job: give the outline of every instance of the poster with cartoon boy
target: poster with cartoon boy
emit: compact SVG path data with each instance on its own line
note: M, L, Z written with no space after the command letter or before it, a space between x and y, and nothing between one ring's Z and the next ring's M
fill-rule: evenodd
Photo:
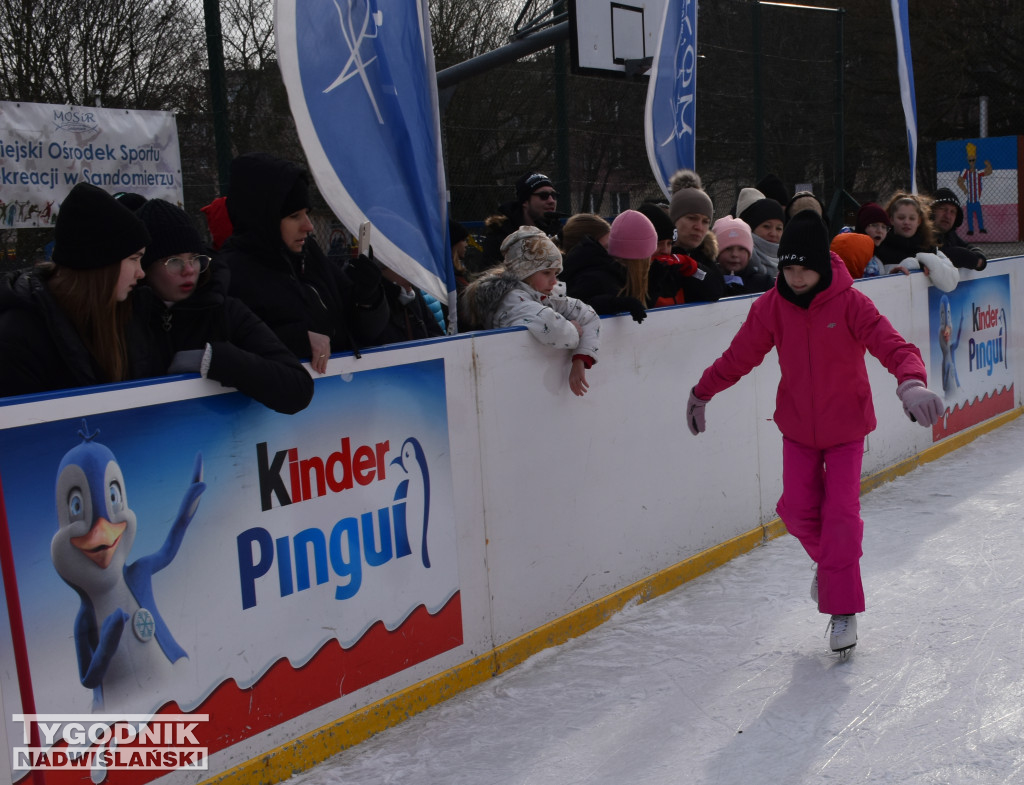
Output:
M994 172L989 160L984 160L984 170L978 171L976 167L977 155L977 146L971 142L967 142L966 147L967 168L962 171L958 177L957 184L965 194L966 204L967 235L973 235L976 219L979 233L987 234L984 224L981 204L982 178L989 176Z

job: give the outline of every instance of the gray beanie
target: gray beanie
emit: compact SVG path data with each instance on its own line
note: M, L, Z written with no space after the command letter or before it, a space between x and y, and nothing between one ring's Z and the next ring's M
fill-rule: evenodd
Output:
M691 214L703 214L713 221L714 213L713 203L710 198L703 190L696 188L681 188L672 195L669 210L669 215L674 224L683 216Z

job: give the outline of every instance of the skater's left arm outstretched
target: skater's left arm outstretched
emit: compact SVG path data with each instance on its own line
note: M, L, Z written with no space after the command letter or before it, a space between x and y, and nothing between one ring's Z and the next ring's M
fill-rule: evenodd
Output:
M927 375L920 351L915 345L907 341L892 325L887 318L879 313L870 299L863 295L856 300L858 307L851 309L852 316L851 331L897 380L897 392L908 418L928 428L940 419L945 408L940 396L927 388Z

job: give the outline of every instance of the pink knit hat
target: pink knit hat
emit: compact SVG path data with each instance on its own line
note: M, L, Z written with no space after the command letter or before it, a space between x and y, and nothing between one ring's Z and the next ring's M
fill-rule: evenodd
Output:
M748 254L752 254L753 244L750 226L742 219L725 216L717 220L712 229L716 237L720 251L733 246L739 246L747 250Z
M632 210L626 210L617 216L612 223L608 245L608 253L612 256L624 259L643 259L651 257L657 249L658 239L656 230L650 219L638 211Z

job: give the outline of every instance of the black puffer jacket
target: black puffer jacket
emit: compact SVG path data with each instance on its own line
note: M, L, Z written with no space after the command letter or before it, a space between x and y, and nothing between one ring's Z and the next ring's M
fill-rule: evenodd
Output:
M188 298L168 308L147 285L134 292L136 321L156 337L161 359L166 369L177 351L203 349L208 342L211 347L210 365L207 376L223 385L233 387L275 411L290 414L303 410L311 401L314 390L313 380L294 355L260 319L238 299L226 296L228 273L223 261L215 260L208 271L202 274L196 289Z
M682 287L685 303L714 302L726 295L724 279L716 261L718 252L717 238L712 231L708 231L699 247L692 249L674 247L673 252L689 256L697 262L699 273L684 277Z
M382 345L444 336L444 332L419 289L413 289L413 300L402 303L403 287L390 281L385 281L384 288L389 303L390 317L389 325L382 334L380 340Z
M625 267L614 259L600 243L588 236L579 243L566 255L560 277L565 282L567 296L581 300L590 305L600 314L613 314L628 310L621 301L620 291L627 284L627 272Z
M89 386L104 383L102 372L87 349L73 324L49 293L46 286L48 273L36 268L7 273L0 281L0 396L10 396ZM129 356L129 379L162 374L153 343L142 333L136 339L127 341Z
M891 230L876 249L876 255L883 264L888 268L894 265L900 265L904 259L915 257L918 252L935 252L935 246L923 246L916 236L908 238L899 235Z
M267 154L255 153L240 156L233 161L227 204L234 232L224 245L219 257L230 270L229 294L244 302L281 340L296 357L307 360L311 354L308 331L329 335L332 352L358 350L359 346L377 343L388 322L388 304L379 285L367 302L356 302L353 283L338 266L329 261L312 238L307 239L302 254L290 253L283 244L280 233L281 207L297 179L306 176L303 167Z
M567 295L581 300L592 306L600 314L615 314L631 309L625 301L629 299L618 295L627 282L627 271L625 266L612 257L600 243L588 236L573 248L565 258L563 271L560 276L565 282ZM686 277L679 270L652 260L648 275L648 291L642 304L645 309L653 307L659 297L669 297L685 285Z
M720 269L725 286L725 296L729 297L733 296L767 292L775 285L775 280L766 271L754 269L749 263L744 269L737 274L730 274Z
M524 218L522 204L512 201L499 206L499 213L486 218L486 231L480 258L474 271L480 272L502 263L501 244L510 234L526 223ZM557 213L546 213L538 228L550 236L558 235L562 226Z

